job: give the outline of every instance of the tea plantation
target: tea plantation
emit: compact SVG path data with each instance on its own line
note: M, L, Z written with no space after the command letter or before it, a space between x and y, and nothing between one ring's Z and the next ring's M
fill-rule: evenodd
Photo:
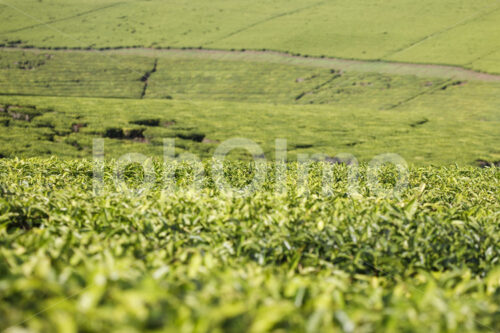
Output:
M140 0L123 1L109 0L78 0L69 2L62 0L19 0L15 1L3 1L0 19L3 44L36 47L67 48L108 48L133 46L159 48L201 47L211 49L268 49L315 56L331 56L346 58L426 63L452 64L487 72L500 73L500 43L499 34L500 6L497 1L483 0L472 1L462 0L419 1L401 0L379 1L360 0L353 1L282 0L272 1L260 0L250 1L238 0L232 1L216 0L208 2L203 0L184 1Z
M177 170L178 191L165 191L160 180L148 191L133 195L118 191L113 184L113 162L106 163L103 184L98 196L93 193L93 164L85 161L62 161L58 159L0 160L0 212L1 276L0 327L12 333L22 326L33 331L69 332L136 331L196 332L223 331L371 332L375 331L454 332L490 332L500 329L500 232L499 219L500 173L494 168L427 167L410 169L408 188L397 197L377 197L370 192L364 166L360 172L359 185L361 197L346 196L348 166L334 166L330 195L321 195L321 162L311 166L308 191L296 181L297 164L290 164L285 193L274 191L274 174L272 165L262 189L250 197L233 196L219 191L210 177L210 162L205 164L208 172L203 189L197 192L189 190L190 170L181 164ZM244 185L253 173L244 162L226 164L226 174L235 187ZM144 175L135 168L127 168L124 175L129 188L139 187ZM381 182L387 186L394 180L393 170L387 168L380 175ZM157 160L155 166L158 181L165 167Z
M0 331L9 333L34 332L353 332L500 332L500 2L488 0L343 0L189 0L0 0ZM222 164L215 153L234 137L253 141L261 152L233 149ZM382 153L401 158L403 170L387 162L374 174L373 160ZM145 158L143 165L132 163L133 157Z
M342 152L354 154L360 161L369 162L375 155L388 152L400 154L409 162L419 165L454 164L475 165L500 162L499 139L500 76L449 68L360 62L347 62L330 59L295 57L278 54L243 52L200 52L196 50L154 50L136 49L105 51L69 51L8 49L0 53L0 156L15 157L57 156L71 158L92 156L92 139L105 138L107 157L118 157L131 151L141 151L150 156L163 156L163 138L176 138L179 153L192 152L203 158L211 157L218 143L233 137L246 137L261 145L267 158L273 159L274 141L279 138L287 139L290 158L294 159L299 154L323 153L332 156ZM109 134L116 130L137 131L135 136Z

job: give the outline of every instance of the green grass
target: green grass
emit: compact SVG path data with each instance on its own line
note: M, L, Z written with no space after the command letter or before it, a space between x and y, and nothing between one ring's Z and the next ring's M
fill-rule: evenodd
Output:
M5 45L26 45L40 47L84 47L99 48L132 46L155 47L196 47L234 49L271 49L318 56L325 55L346 58L401 61L408 62L452 64L500 74L497 58L500 46L498 24L500 13L498 4L487 0L475 1L424 1L394 0L375 3L371 1L279 1L212 1L208 3L202 0L188 1L98 1L81 0L69 2L60 0L24 0L15 2L6 0L2 9L0 31Z
M196 331L261 332L265 331L422 332L490 332L500 329L500 270L499 188L500 174L497 169L427 167L410 169L409 187L397 198L378 198L371 195L365 183L365 167L361 168L360 189L364 197L352 198L345 195L347 174L346 166L335 165L332 196L320 195L322 163L314 165L310 172L310 194L303 193L295 175L298 166L290 163L286 195L273 192L273 171L259 192L248 198L231 197L218 192L208 177L202 191L182 190L164 193L160 182L139 197L117 192L111 179L112 161L106 164L103 189L97 197L92 194L92 163L84 160L64 161L53 159L0 160L0 329L24 327L32 331L70 332L137 331ZM237 184L243 185L250 175L246 164L232 163L227 165L226 174ZM129 186L136 186L141 178L136 168L125 172ZM182 167L177 171L179 184L189 181L189 169ZM385 169L379 177L383 183L390 184L394 178L391 169ZM155 161L158 178L164 167Z

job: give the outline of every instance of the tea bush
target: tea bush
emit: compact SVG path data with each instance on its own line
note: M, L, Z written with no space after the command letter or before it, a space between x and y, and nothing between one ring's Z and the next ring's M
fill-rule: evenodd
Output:
M260 190L247 197L230 195L221 191L214 185L209 161L205 162L206 176L202 188L196 191L187 186L193 177L193 171L183 164L177 170L177 190L165 191L161 179L166 166L155 160L156 182L147 190L134 194L118 191L113 180L113 161L106 162L100 192L94 194L93 163L83 160L66 161L53 159L0 159L0 329L60 332L147 331L184 332L262 332L266 331L349 332L437 332L492 331L500 329L500 203L500 174L496 168L430 167L410 169L408 187L398 196L378 197L371 194L366 182L366 166L361 167L359 181L360 197L347 195L347 165L336 165L332 171L334 181L327 196L321 191L321 163L312 164L308 190L301 186L295 163L289 164L285 192L274 191L275 166L270 165L266 180ZM253 174L252 167L242 162L227 162L225 172L234 185L243 186ZM139 188L144 174L129 167L126 181L130 188ZM390 184L394 173L387 168L379 178Z

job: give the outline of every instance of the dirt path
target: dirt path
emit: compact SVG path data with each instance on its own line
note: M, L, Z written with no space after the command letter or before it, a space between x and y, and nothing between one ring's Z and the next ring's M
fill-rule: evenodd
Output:
M366 72L401 75L413 75L422 77L493 82L500 82L500 74L492 74L479 72L461 67L445 65L405 63L395 62L342 59L338 58L324 58L304 56L298 56L276 51L256 51L252 50L242 51L213 50L205 49L166 49L132 48L109 50L61 50L57 51L44 49L0 48L0 50L23 50L31 52L94 52L104 55L128 55L147 56L156 58L208 59L227 61L247 61L283 64L310 67L333 68L338 70L358 72Z

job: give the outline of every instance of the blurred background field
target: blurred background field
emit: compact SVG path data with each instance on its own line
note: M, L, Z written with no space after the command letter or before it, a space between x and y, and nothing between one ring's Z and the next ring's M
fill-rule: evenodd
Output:
M449 64L458 65L483 71L499 73L500 36L500 4L486 0L472 1L463 0L419 1L401 0L379 1L364 0L356 1L321 1L307 0L251 1L167 1L155 0L111 1L81 0L69 2L61 0L22 0L15 3L4 3L0 19L2 23L0 33L5 45L16 43L37 47L88 47L97 48L138 46L147 47L197 47L231 49L270 49L317 56L325 55L346 58Z
M494 76L478 77L470 73L408 68L411 73L395 74L388 69L383 73L370 72L363 64L339 64L335 67L318 59L287 63L283 58L263 58L257 55L240 54L235 57L187 52L169 52L138 50L111 51L107 52L36 50L9 50L0 54L0 104L2 156L40 156L91 157L91 138L107 137L108 155L116 157L131 148L161 157L163 138L177 138L178 152L191 151L203 158L211 156L217 143L234 136L249 138L262 145L267 157L272 158L275 138L283 138L289 141L290 158L294 159L297 153L319 152L332 156L342 152L352 153L362 161L368 161L378 153L393 152L418 165L459 163L477 165L478 161L500 161L498 146L499 133L500 82ZM114 128L138 130L133 136L106 133Z

